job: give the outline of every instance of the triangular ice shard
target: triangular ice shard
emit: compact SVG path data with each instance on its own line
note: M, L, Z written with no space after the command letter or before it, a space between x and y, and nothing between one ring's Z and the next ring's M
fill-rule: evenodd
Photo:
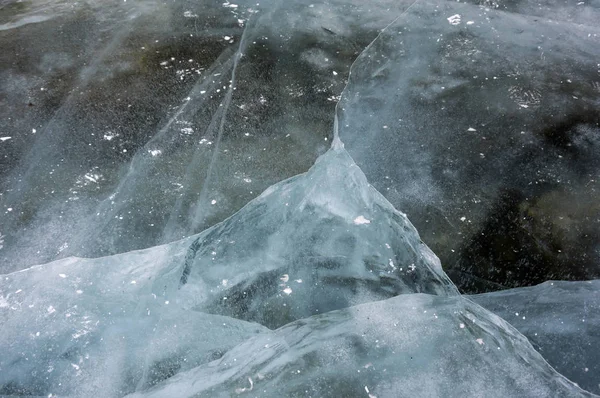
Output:
M426 293L440 295L457 295L457 290L443 272L437 257L423 244L411 223L368 183L364 175L341 145L336 145L319 159L308 172L272 186L231 218L201 234L192 244L181 274L180 287L195 308L257 322L269 327L278 327L297 319L366 302L384 299L406 293Z

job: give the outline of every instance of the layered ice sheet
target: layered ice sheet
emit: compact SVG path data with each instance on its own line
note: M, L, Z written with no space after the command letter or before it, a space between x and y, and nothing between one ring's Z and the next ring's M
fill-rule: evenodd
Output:
M533 345L556 370L575 382L581 387L596 394L600 394L600 282L599 280L580 282L549 281L534 287L521 288L479 295L469 296L472 300L507 320L529 339Z
M69 258L4 276L0 282L0 395L23 395L94 396L117 397L139 389L144 389L179 372L218 358L230 348L252 336L267 329L257 324L244 322L231 318L184 310L161 295L152 291L158 275L170 266L182 262L188 241L173 244L101 259Z
M599 18L597 3L587 3L525 2L485 2L481 5L461 2L418 1L382 32L354 63L348 85L338 106L338 131L347 148L373 185L414 222L424 240L439 255L447 271L460 288L469 292L540 283L549 279L590 279L598 276L600 260L599 136L600 74L598 63L600 29L586 17Z
M243 394L266 396L405 396L583 396L587 395L549 366L520 333L498 317L462 297L443 272L435 255L423 244L411 223L368 183L339 141L307 173L276 184L227 220L194 237L163 246L99 259L68 258L0 277L0 315L3 327L0 339L0 394L13 395L123 396L129 393L145 396L225 396Z
M219 360L178 375L148 392L131 395L137 397L223 397L232 395L270 397L489 397L571 397L590 396L556 373L531 346L523 336L503 320L460 296L444 297L420 294L411 294L357 306L293 322L269 334L262 334L234 348Z

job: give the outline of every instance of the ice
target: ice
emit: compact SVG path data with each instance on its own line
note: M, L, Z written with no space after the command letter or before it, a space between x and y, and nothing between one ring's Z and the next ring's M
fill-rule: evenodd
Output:
M0 282L2 333L0 341L0 392L4 394L28 393L43 394L89 395L101 388L109 396L120 396L136 390L144 390L162 379L215 358L237 343L264 329L260 324L273 328L313 315L402 294L422 292L457 297L458 292L443 272L437 258L420 240L416 231L405 216L396 210L373 188L339 142L306 173L274 185L232 217L196 236L169 245L98 259L70 258L3 276ZM357 223L356 218L370 221Z
M395 210L386 199L369 185L364 175L341 146L337 145L319 159L308 172L272 186L236 214L222 223L202 233L191 245L181 272L181 295L190 297L188 306L259 323L273 328L316 314L407 293L424 293L457 296L457 290L443 272L438 259L421 241L416 231L405 215Z
M600 164L598 110L600 97L597 53L600 54L600 29L590 18L600 18L597 3L571 4L546 1L540 3L518 2L443 2L422 0L412 6L394 22L359 56L352 68L349 83L338 106L338 131L347 149L373 185L396 207L406 212L426 242L441 259L449 275L463 291L478 292L540 283L548 279L591 279L600 276L598 171Z
M592 396L567 379L598 393L598 282L547 282L541 286L462 297L427 244L432 245L463 293L538 283L549 278L584 279L598 276L598 106L600 97L597 3L520 2L370 1L207 1L10 1L0 4L0 305L0 396L346 396L350 397L447 396Z
M366 397L365 388L375 397L455 397L476 396L495 397L590 396L556 373L531 346L523 336L503 320L460 296L448 297L419 294L409 294L312 317L291 323L271 333L257 336L231 350L219 360L180 374L148 392L131 395L137 397L211 397L234 396L236 392L241 396L282 397L332 397L337 396Z
M412 1L330 1L324 4L301 1L236 2L237 7L207 0L162 2L109 0L103 2L9 1L1 11L0 134L0 159L0 225L6 238L0 257L1 273L70 256L98 257L162 244L198 233L233 214L270 185L307 170L332 139L332 113L347 82L351 63L392 20L399 18L357 62L339 117L352 123L339 125L347 146L376 188L408 215L462 290L471 292L538 283L550 278L581 279L598 278L598 201L597 111L600 92L597 63L599 10L595 2L476 2L466 3L419 1L404 14ZM364 61L370 58L387 60L385 68ZM462 23L451 26L446 18L460 14ZM95 182L81 183L91 173L102 177ZM399 28L406 29L402 39L394 40ZM399 64L404 54L414 65ZM458 224L456 214L468 220Z
M0 255L0 272L7 272L69 256L98 257L166 243L198 233L233 214L270 185L306 171L328 147L332 133L333 111L354 59L391 19L390 6L400 11L410 3L387 0L365 7L362 0L311 6L309 1L243 1L225 6L221 2L204 0L167 2L110 0L102 2L12 2L0 10L8 25L0 33L1 61L0 80L0 136L12 139L0 142L0 224L7 239ZM94 183L80 184L88 172L103 176ZM23 20L30 16L45 16L46 20L33 23ZM7 206L16 209L11 215L4 212Z
M513 289L485 294L470 296L470 299L507 320L530 340L532 344L555 369L583 388L596 394L600 394L600 334L600 280L576 282L551 281L532 287Z
M4 276L0 280L0 353L0 395L20 395L97 396L116 397L151 386L179 372L218 358L231 347L266 329L261 326L226 317L181 309L159 293L152 293L156 277L175 263L183 261L188 241L100 259L69 258Z
M254 391L261 396L362 396L366 386L373 396L463 396L467 394L494 396L590 396L552 369L517 330L495 315L462 297L441 269L438 258L423 244L411 223L374 189L337 139L308 172L272 186L230 218L196 236L164 246L97 259L70 258L1 276L0 285L0 314L3 330L0 340L0 394L126 396L223 396Z

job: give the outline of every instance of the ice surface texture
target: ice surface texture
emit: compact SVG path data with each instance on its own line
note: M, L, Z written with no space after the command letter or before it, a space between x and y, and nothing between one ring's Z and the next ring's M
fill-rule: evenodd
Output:
M197 236L165 246L98 259L66 259L2 276L0 283L0 315L4 329L0 338L0 393L22 395L88 395L122 396L128 393L155 396L226 396L238 393L263 396L362 396L367 392L374 396L584 396L588 395L551 368L520 333L498 317L462 297L443 272L435 255L422 243L413 225L374 189L338 142L305 174L274 185L230 218Z
M581 282L549 281L534 287L521 288L479 295L471 296L472 300L507 320L529 339L533 345L554 368L583 388L600 395L600 280Z
M598 41L594 6L525 5L478 5L449 2L262 2L259 9L252 3L130 1L98 4L84 1L65 7L64 2L2 3L0 24L2 103L0 226L1 273L69 255L102 256L189 237L164 246L93 259L67 258L0 276L0 395L141 396L482 396L591 396L555 371L518 331L497 316L461 296L410 222L392 204L409 211L424 228L428 241L441 249L462 288L475 290L531 283L555 275L578 279L595 275L598 265L597 168ZM573 287L541 287L473 297L501 314L526 333L551 364L588 389L597 391L597 340L596 294L586 285L572 295ZM536 315L511 316L514 307L528 304ZM333 130L333 109L345 86ZM552 21L547 20L549 10L567 10ZM568 328L554 320L569 316ZM374 189L350 155L365 169ZM524 213L533 221L521 228ZM345 79L356 56L348 87Z
M575 387L551 368L520 333L498 317L459 296L446 297L418 294L410 294L299 320L268 334L262 334L236 347L217 361L177 375L163 385L145 393L133 395L140 397L196 396L205 397L224 397L236 392L241 396L274 397L457 397L557 397L592 396Z
M183 262L188 241L182 241L177 243L122 255L93 260L70 258L4 276L0 282L0 395L59 395L116 397L150 386L179 372L217 358L230 348L251 336L266 329L258 325L220 316L184 310L152 290L157 277L171 266Z
M314 4L308 1L221 2L207 1L80 1L63 8L61 1L47 4L14 3L0 10L0 16L8 13L5 30L0 30L0 102L0 137L12 137L0 143L0 232L5 238L0 254L0 273L69 256L98 257L166 243L197 233L228 217L275 182L307 171L319 154L325 153L331 142L334 109L353 60L391 19L390 4L401 10L406 2L382 1L366 6L363 1ZM28 16L48 19L43 23L26 23Z
M403 293L424 293L456 296L458 291L443 272L438 259L421 241L415 229L405 216L394 209L385 198L369 185L364 175L340 145L322 156L308 173L274 185L232 217L203 233L192 243L182 273L181 292L192 296L193 304L209 311L257 322L270 327L278 327L300 318L365 302L384 299Z
M331 143L334 108L346 83L351 63L387 25L404 11L413 1L263 1L217 2L207 1L50 1L2 2L0 10L0 140L0 164L0 272L7 272L69 256L97 257L154 246L197 233L234 213L272 184L307 170ZM418 1L356 63L341 118L341 132L349 150L376 188L409 216L460 288L470 291L494 290L499 287L534 284L549 279L581 279L598 277L598 116L600 85L597 69L599 9L596 2L518 1L485 1L474 4Z
M599 126L600 85L597 56L600 52L600 30L596 24L574 24L563 20L568 14L547 11L559 5L543 2L537 11L529 9L528 2L514 2L523 14L499 11L513 5L490 2L487 7L459 2L419 1L387 28L359 57L352 68L349 84L338 106L338 131L349 152L371 182L392 204L406 212L430 247L439 255L448 273L462 290L477 291L539 283L549 279L587 279L599 274L600 198L597 184L600 167ZM585 11L598 16L597 4Z

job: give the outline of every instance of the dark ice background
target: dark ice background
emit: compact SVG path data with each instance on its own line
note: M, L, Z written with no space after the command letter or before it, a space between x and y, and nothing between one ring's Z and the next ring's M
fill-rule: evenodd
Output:
M0 272L5 273L68 256L96 257L154 246L197 233L232 214L273 183L307 170L331 144L334 109L347 82L350 66L380 32L413 2L380 1L294 2L130 1L124 2L0 1L0 235ZM480 292L536 284L549 279L582 280L600 276L599 201L598 189L600 68L598 62L599 2L460 2L464 15L457 31L438 6L456 7L454 3L422 3L405 13L406 28L415 32L405 43L414 62L398 83L398 97L358 103L337 115L353 122L342 134L347 147L372 184L409 217L459 288L465 292ZM438 48L427 47L419 38L419 29L446 36ZM383 130L384 120L395 112L402 122ZM370 109L381 110L374 121L366 116Z

